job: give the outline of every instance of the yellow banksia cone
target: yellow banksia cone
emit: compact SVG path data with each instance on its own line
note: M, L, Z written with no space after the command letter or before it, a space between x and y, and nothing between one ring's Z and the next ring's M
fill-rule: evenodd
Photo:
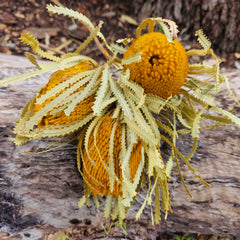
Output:
M179 41L175 40L171 43L168 41L165 35L159 32L151 32L153 33L148 33L141 36L128 48L124 55L124 58L128 58L137 53L142 51L141 62L134 62L126 66L126 67L130 69L130 79L143 87L145 91L145 93L157 95L165 99L172 95L176 94L184 83L187 76L189 67L188 64L188 59L184 48Z
M121 124L111 117L105 117L99 126L96 138L96 147L94 144L94 129L92 132L89 139L88 146L90 159L95 163L95 167L92 163L89 158L85 147L83 154L83 176L85 180L88 187L95 196L103 196L107 194L115 196L122 196L122 187L121 183L122 179L122 170L120 160L122 130ZM114 169L116 177L121 181L118 184L115 180L114 185L112 193L110 189L110 184L109 173L104 166L105 163L108 168L109 166L109 160L110 156L109 151L110 137L112 129L115 123L117 124L114 137L113 157ZM131 181L133 182L134 177L138 168L141 158L141 149L142 145L139 139L138 142L134 145L132 153L129 164L130 174Z
M68 116L67 117L63 111L54 115L51 114L51 112L46 115L40 122L39 120L38 126L41 127L51 125L57 125L66 124L83 118L92 112L92 108L95 97L93 94L77 104L73 112ZM50 90L57 85L67 80L75 75L88 70L92 69L93 67L90 63L86 62L82 62L80 63L75 65L71 67L61 70L56 71L51 77L48 83L40 90L38 95L37 98L38 98ZM43 104L35 104L34 111L35 112L37 112L56 97L63 93L65 89L63 89L57 94L53 97L48 98ZM79 91L81 90L85 87L83 86L76 91Z

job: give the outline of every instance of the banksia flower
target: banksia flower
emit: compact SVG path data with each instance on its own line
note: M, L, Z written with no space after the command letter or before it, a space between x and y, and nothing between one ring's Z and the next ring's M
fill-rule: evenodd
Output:
M83 118L93 111L91 108L95 99L93 94L77 104L73 111L67 117L63 110L59 113L53 114L50 112L39 121L38 126L41 127L51 125L59 125L68 123L73 122L79 120ZM93 66L88 62L82 62L71 67L61 70L56 71L51 77L49 81L39 92L36 98L36 101L43 95L61 83L76 75L85 71L93 69ZM38 112L42 108L58 96L63 93L67 89L63 89L54 96L47 99L41 104L35 104L34 113ZM75 92L83 90L85 86L81 86L83 87L78 88ZM62 106L60 106L51 111L55 111Z
M88 147L85 146L82 160L83 162L83 176L85 180L88 187L94 195L99 196L109 195L118 196L122 196L122 174L121 161L120 157L121 151L122 125L116 120L111 117L107 117L100 119L101 123L98 127L96 138L94 141L94 128L89 138ZM138 142L134 145L129 164L130 172L130 178L132 182L133 180L140 162L141 156L141 149L142 145L139 139ZM113 162L112 162L116 179L112 179L114 183L112 192L110 186L110 174L107 168L109 168L110 156L109 146L110 144L110 136L113 128L116 123L115 130L113 146ZM87 152L87 148L89 152L89 156Z
M125 66L130 69L130 79L143 87L146 93L157 95L161 97L166 99L170 96L176 94L184 83L189 70L188 64L188 60L185 49L179 41L175 40L171 43L169 42L164 34L159 32L151 32L143 35L136 39L132 45L128 48L124 55L124 58L128 58L137 53L142 52L141 58L141 62L134 62Z
M28 34L22 34L21 40L40 56L52 61L45 64L39 65L35 56L30 53L26 54L27 58L36 66L36 70L7 78L0 82L0 85L5 86L58 69L51 77L48 83L39 91L38 95L28 102L23 109L21 118L16 122L14 132L17 137L13 140L17 146L34 139L49 137L59 137L75 133L78 139L77 156L78 169L85 181L84 195L77 206L82 207L85 203L89 204L89 198L92 194L96 205L99 206L98 196L106 196L104 216L116 218L121 222L140 190L141 186L145 186L146 194L141 206L136 214L138 219L147 204L151 205L153 197L155 201L155 207L151 208L152 223L159 223L161 210L165 210L166 216L171 207L171 201L168 188L168 182L171 176L171 170L175 161L182 181L189 195L191 195L184 181L179 164L180 157L200 183L209 186L190 164L190 160L195 152L201 128L207 128L201 123L203 119L215 121L212 125L208 124L207 129L213 129L224 124L234 124L240 126L240 119L229 112L214 105L214 100L224 80L229 85L228 80L220 72L220 62L211 47L211 43L204 34L202 30L197 30L198 41L203 48L186 51L180 42L176 40L177 26L173 21L160 18L148 18L139 25L136 32L136 40L130 39L120 39L109 45L100 30L102 21L96 28L87 17L70 9L48 5L48 10L54 13L66 15L77 20L86 25L91 34L73 53L57 56L43 51L40 47L38 40ZM86 56L79 54L93 39L107 60L102 67L94 60ZM188 156L184 156L177 147L177 140L181 134L190 134L193 140L192 149ZM213 66L202 64L188 64L188 58L194 55L203 56L209 54L217 62ZM160 145L164 141L171 149L168 162L162 157ZM206 73L207 77L198 79L194 76ZM147 33L140 35L144 29L147 28ZM153 31L160 25L158 32ZM229 87L230 93L236 99ZM118 57L122 54L123 58Z

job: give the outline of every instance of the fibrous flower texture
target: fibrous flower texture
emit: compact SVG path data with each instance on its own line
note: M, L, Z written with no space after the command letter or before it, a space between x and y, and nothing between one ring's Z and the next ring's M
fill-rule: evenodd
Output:
M128 48L124 55L124 58L128 58L133 55L139 52L142 52L141 58L141 62L134 62L126 66L130 71L130 79L143 87L146 93L148 93L156 95L166 99L172 95L176 94L184 83L187 76L189 68L187 55L185 49L180 42L175 39L172 44L169 42L164 34L159 32L153 32L151 33L147 33L135 40L133 44Z
M73 122L82 119L90 113L92 112L92 108L95 97L93 94L78 103L68 117L63 111L57 112L57 111L61 106L56 107L40 120L38 124L39 127L51 125L60 125ZM63 70L59 70L52 75L49 81L39 92L38 96L36 97L36 101L42 96L55 87L63 82L76 75L84 72L93 68L91 64L87 62L82 62L71 67L67 68ZM34 108L34 113L37 112L54 99L68 89L67 87L56 94L56 95L46 99L42 104L35 103ZM81 86L73 93L81 91L84 89L84 86ZM61 100L64 102L64 99ZM56 112L54 115L54 111Z
M122 196L122 163L120 155L121 151L122 125L115 119L110 116L100 120L98 125L94 127L98 128L97 133L96 139L96 143L94 144L94 128L89 139L89 146L84 148L84 152L82 157L83 165L83 176L86 183L93 194L97 196L113 195L114 196ZM141 142L139 139L135 145L134 143L132 154L129 163L130 177L132 183L141 159L141 153L142 147ZM112 174L117 178L111 190L109 175L107 169L110 169L109 162L109 158L111 157L113 158L112 164L113 164L112 168L114 171ZM114 142L110 143L110 137L113 127L115 132L113 141ZM109 155L109 148L110 144L112 144L113 151L113 156ZM93 163L89 160L92 159Z
M71 139L78 139L77 154L78 169L84 180L84 195L79 202L79 207L90 203L90 195L98 208L98 197L106 196L104 216L115 218L122 222L141 189L145 188L146 195L136 215L138 219L147 204L151 205L152 224L159 222L161 209L165 211L165 217L171 208L171 200L169 195L168 182L171 178L171 170L175 161L180 176L188 194L191 196L181 172L179 160L183 161L200 183L209 186L201 177L189 162L196 150L200 132L205 126L202 122L205 118L214 123L208 126L209 131L221 125L232 124L240 125L240 120L230 112L214 105L214 99L217 95L224 80L232 96L237 100L229 87L228 79L223 76L220 71L220 62L211 47L211 43L204 34L202 30L196 32L197 38L202 48L198 49L185 50L181 43L177 40L177 25L172 21L160 18L150 18L143 21L136 30L136 39L120 39L109 45L101 32L102 21L96 28L86 16L67 8L48 5L47 9L51 12L65 15L77 20L86 25L90 33L88 37L74 52L59 56L45 52L40 48L37 40L29 34L23 34L20 39L31 47L35 54L52 61L40 66L32 53L25 54L28 58L38 69L1 80L0 85L5 86L51 71L55 71L51 76L49 81L23 109L21 117L16 123L14 131L16 135L14 142L19 145L31 140L48 137L61 137L67 135ZM98 64L95 60L87 56L81 55L81 51L89 45L93 40L107 59L104 65ZM192 149L188 156L184 156L177 147L177 140L181 134L190 134L193 140ZM213 66L200 63L189 64L188 58L194 55L202 56L209 55L217 62ZM163 159L159 145L164 142L170 146L172 152L167 159ZM156 202L153 208L152 204L153 197ZM142 30L148 31L141 35ZM203 73L202 79L197 78Z

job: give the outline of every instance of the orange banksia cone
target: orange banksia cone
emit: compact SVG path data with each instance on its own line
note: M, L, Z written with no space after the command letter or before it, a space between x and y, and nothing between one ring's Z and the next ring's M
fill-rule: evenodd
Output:
M65 115L64 111L59 112L61 113L53 114L50 112L39 121L38 126L41 127L51 125L58 125L65 124L79 120L83 118L92 112L92 106L96 96L92 95L83 100L76 105L75 109L71 112L69 116ZM90 63L86 62L82 62L66 69L56 71L51 77L48 83L40 90L36 100L44 94L45 94L57 85L80 73L94 68ZM37 112L43 107L66 90L67 89L63 89L53 97L48 98L44 103L40 104L35 104L34 112ZM84 85L77 90L80 91L84 89Z
M143 87L146 93L157 95L161 97L166 99L170 96L176 94L184 83L189 70L188 63L188 59L184 48L179 41L175 40L171 44L167 39L165 35L159 32L151 32L153 33L148 33L141 36L128 48L124 55L124 58L128 58L137 53L142 51L141 62L134 62L126 66L130 71L130 79Z
M94 129L92 132L89 139L88 145L89 157L87 153L86 145L83 154L83 176L85 180L88 187L94 195L99 196L99 195L103 196L107 194L109 195L120 196L122 195L122 171L120 159L122 131L122 127L118 120L111 117L105 117L102 121L98 129L95 141L96 145L94 143ZM115 174L119 182L115 181L114 184L113 191L110 190L110 184L109 173L104 165L104 164L109 167L110 152L109 154L110 136L115 123L116 125L114 138L113 155L113 162ZM141 149L142 145L139 139L138 142L134 145L132 153L129 164L131 181L133 181L135 175L139 164L141 159ZM91 162L92 160L94 162L95 166ZM90 161L89 156L91 159Z

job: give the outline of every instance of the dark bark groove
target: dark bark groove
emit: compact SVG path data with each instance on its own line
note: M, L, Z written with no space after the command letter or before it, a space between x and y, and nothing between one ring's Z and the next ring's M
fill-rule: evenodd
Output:
M217 50L218 54L240 52L240 1L236 0L224 0L220 1L210 0L198 0L194 1L174 0L165 1L163 0L136 0L132 2L132 7L135 11L136 16L138 16L138 20L140 21L148 17L161 17L175 20L181 31L180 36L185 39L194 39L194 32L199 29L203 29L206 34L213 43L213 48Z

